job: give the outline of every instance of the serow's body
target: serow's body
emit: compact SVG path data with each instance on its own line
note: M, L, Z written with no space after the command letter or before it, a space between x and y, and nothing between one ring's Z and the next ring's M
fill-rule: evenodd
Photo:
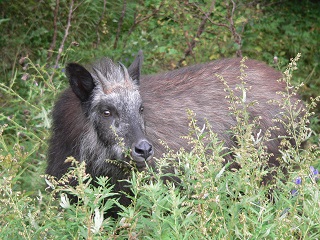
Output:
M195 112L198 123L201 127L207 119L227 148L234 145L229 129L236 124L235 118L228 109L229 105L226 98L225 85L215 74L222 75L232 90L240 83L240 59L227 59L188 67L162 74L149 76L140 76L142 60L141 51L135 60L127 70L122 64L116 64L105 58L87 68L74 63L67 65L66 72L71 86L61 95L53 110L53 124L52 135L49 146L47 174L60 178L70 168L70 163L65 163L65 159L69 156L73 156L77 161L86 161L86 171L94 177L107 175L115 186L114 190L119 192L124 190L126 183L120 180L127 178L128 173L108 159L128 163L132 161L139 170L144 168L146 163L151 165L153 157L160 157L165 150L159 139L163 140L172 149L176 150L183 146L186 150L190 147L182 136L186 136L188 132L188 123L187 108ZM261 116L260 129L264 132L274 124L271 119L277 116L281 111L277 105L266 103L272 99L280 99L276 92L284 90L284 84L276 81L282 77L279 72L261 62L250 60L246 61L247 86L252 86L247 95L247 102L256 100L260 103L252 106L249 111L252 116ZM277 165L275 158L279 154L278 149L279 142L278 135L286 135L281 127L278 131L272 132L273 141L267 142L268 152L275 154L268 164ZM131 202L122 194L119 202L127 206Z

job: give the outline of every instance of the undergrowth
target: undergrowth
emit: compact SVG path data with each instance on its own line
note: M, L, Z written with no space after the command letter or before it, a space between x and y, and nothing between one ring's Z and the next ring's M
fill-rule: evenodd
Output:
M240 67L239 86L235 89L230 89L226 83L231 114L236 117L238 124L231 129L238 144L234 148L226 149L208 123L204 126L197 126L196 116L189 110L190 134L186 137L192 146L192 151L188 152L182 149L177 152L169 151L158 162L158 173L149 168L142 172L132 171L131 177L127 180L132 190L132 204L128 207L121 206L117 201L117 195L105 177L98 178L96 187L89 183L93 180L85 172L85 164L74 161L74 168L58 182L49 176L43 176L45 161L46 142L50 123L49 116L51 100L47 98L43 91L59 92L61 85L57 84L62 76L61 69L49 69L56 72L56 82L50 83L44 75L49 74L45 67L32 65L35 74L25 87L29 89L29 93L0 84L1 89L9 97L16 99L14 103L25 107L26 112L21 115L8 112L1 113L0 142L1 146L0 157L0 202L0 239L316 239L320 237L320 220L319 161L319 145L311 143L302 148L292 145L292 139L299 146L304 144L313 133L309 126L309 121L319 97L312 99L305 109L289 100L298 90L290 83L299 55L289 64L282 80L286 83L286 90L280 93L281 101L276 102L283 110L282 118L276 118L273 122L282 124L288 133L283 138L280 148L283 157L279 159L281 166L288 170L285 175L279 168L275 169L265 168L269 156L264 147L269 135L255 130L259 123L259 118L250 119L247 111L255 102L246 102L246 95L250 93L250 87L245 85L245 60ZM182 181L178 185L171 182L164 183L161 169L170 163L174 168L174 173ZM121 208L118 219L106 218L104 212L116 205ZM230 169L230 163L225 163L224 157L226 152L233 155L236 162L241 165L241 169ZM261 184L263 178L272 171L277 171L273 181L270 185ZM71 193L82 199L81 204L72 204L67 193ZM71 177L76 178L79 184L75 187L62 184ZM112 200L105 201L110 196Z

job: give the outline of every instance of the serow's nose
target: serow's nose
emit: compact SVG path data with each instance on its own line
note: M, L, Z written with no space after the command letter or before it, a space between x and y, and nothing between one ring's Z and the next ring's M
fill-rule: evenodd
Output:
M153 154L153 147L148 141L144 140L142 141L140 141L134 148L134 152L135 150L136 155L142 158L146 161L150 159L150 158Z

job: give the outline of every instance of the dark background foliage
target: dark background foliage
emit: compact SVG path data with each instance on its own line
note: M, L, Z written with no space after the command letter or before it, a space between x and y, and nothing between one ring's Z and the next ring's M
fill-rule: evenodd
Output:
M0 4L1 12L1 34L0 39L2 82L8 83L14 73L23 74L19 61L24 57L28 56L32 61L41 64L46 63L48 67L53 66L57 63L62 66L68 61L78 61L85 62L103 56L108 56L129 64L136 52L140 49L144 50L145 57L144 72L149 73L167 70L195 63L239 55L261 60L273 65L274 56L277 56L282 66L298 53L302 53L297 81L307 83L301 94L305 97L317 95L319 90L320 32L319 28L320 8L318 1L179 1L158 0L140 1L68 1L64 0L48 1L16 1L2 0ZM58 50L62 46L62 56L57 60ZM18 87L22 85L20 79L16 83ZM66 33L68 22L71 26ZM72 3L72 12L69 11Z

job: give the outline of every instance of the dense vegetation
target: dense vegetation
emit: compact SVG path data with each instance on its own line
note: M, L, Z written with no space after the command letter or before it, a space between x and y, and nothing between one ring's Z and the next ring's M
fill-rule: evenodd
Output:
M136 1L128 0L118 1L96 0L17 1L1 0L0 5L0 49L1 57L0 96L0 207L0 239L192 239L318 239L320 235L320 205L319 176L320 163L319 144L319 118L320 108L316 104L320 86L320 4L316 1L245 0L181 1L158 0ZM144 51L145 59L143 69L145 74L168 70L183 66L227 57L244 56L264 61L281 71L287 69L285 77L288 87L280 104L288 113L289 124L285 126L289 134L294 131L294 141L301 142L308 138L308 146L305 150L299 149L284 140L281 149L283 153L281 164L288 169L288 174L283 177L281 171L270 186L261 186L260 180L269 170L263 168L267 156L262 148L256 148L255 144L265 141L264 136L252 136L251 131L254 124L247 119L243 106L239 105L236 98L230 98L231 113L237 116L239 123L232 131L242 144L237 149L231 149L242 167L239 171L229 171L227 166L223 166L222 145L210 128L201 131L190 111L190 141L194 146L194 152L170 152L159 161L160 167L175 159L181 159L177 167L177 173L184 183L178 188L171 184L165 186L160 179L160 174L153 174L152 170L140 173L133 171L131 180L133 194L131 206L123 209L119 219L103 219L103 211L118 203L112 200L105 203L101 200L112 194L112 188L107 184L108 180L100 178L100 187L89 187L90 177L84 174L84 166L80 164L70 173L78 177L79 185L76 189L63 187L51 179L45 180L43 175L46 163L46 152L50 126L50 112L57 96L67 84L64 72L65 63L71 61L86 62L104 55L129 65L140 48ZM296 87L310 110L301 121L294 117L299 110L286 101ZM64 193L72 191L84 200L82 205L70 205ZM61 193L61 199L52 198L57 193ZM48 191L45 186L50 186L54 191ZM205 154L209 148L212 154ZM290 59L299 56L290 63Z

